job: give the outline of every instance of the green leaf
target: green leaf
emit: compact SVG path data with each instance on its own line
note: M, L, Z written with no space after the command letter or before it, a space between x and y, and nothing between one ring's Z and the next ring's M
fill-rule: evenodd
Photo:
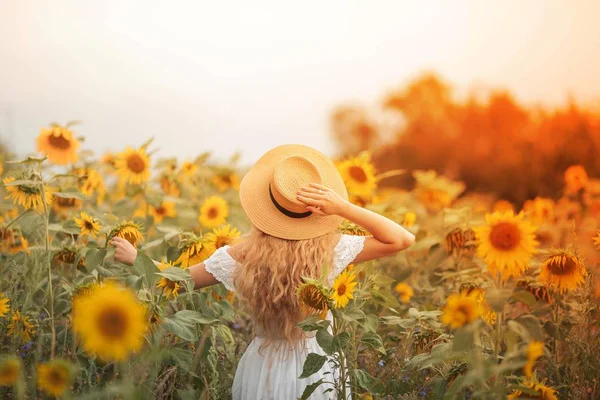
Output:
M149 287L154 287L156 280L156 273L160 271L151 259L146 255L139 250L133 266L133 270L136 271L139 276L145 276L146 282Z
M378 334L374 332L367 332L362 336L361 341L361 343L368 347L375 349L376 349L381 352L383 348L383 354L386 354L382 339L379 334Z
M150 242L145 243L141 248L142 251L145 251L149 249L157 246L165 242L163 238L158 238L160 239L156 239Z
M538 318L530 314L526 314L519 317L513 320L525 327L533 340L543 341L544 337L542 329L541 322Z
M356 383L359 387L372 393L382 393L384 390L384 386L381 380L372 376L368 372L358 369L352 371Z
M343 319L349 322L357 322L362 321L365 317L365 313L361 310L356 307L352 307L343 311L341 315Z
M100 267L102 262L106 255L107 251L106 249L95 249L91 248L87 252L85 256L85 261L87 268L92 270Z
M143 277L140 276L130 275L126 278L126 282L127 286L133 288L131 289L139 290L141 289L143 282Z
M491 288L486 291L485 298L488 303L493 311L500 312L504 309L504 307L508 301L508 300L512 294L512 289L505 289Z
M155 275L158 275L168 279L168 280L176 282L189 280L191 277L189 271L183 269L179 267L170 267L158 272L156 272Z
M225 300L221 300L212 304L212 308L215 312L215 316L221 318L226 321L233 322L235 315L235 311L231 303Z
M332 355L334 351L333 346L333 341L334 337L329 332L327 329L321 329L317 331L316 338L317 342L321 347L326 354Z
M314 353L310 353L307 357L306 361L304 362L302 374L298 378L306 378L312 375L320 370L325 362L326 362L328 357Z
M180 367L183 371L189 371L192 366L192 354L189 350L175 347L169 347L168 350L168 359L170 360Z
M297 325L305 332L312 331L323 329L327 329L330 325L330 321L321 319L318 315L311 315Z
M65 189L59 192L55 192L52 194L56 197L63 198L70 198L82 200L86 200L90 198L87 196L75 189Z
M341 333L335 336L334 336L332 344L334 352L335 351L341 351L345 349L348 344L349 344L351 339L350 334L349 332L341 332Z
M324 381L324 379L321 379L309 385L307 385L302 394L298 399L299 400L306 400L310 398L312 394Z
M190 310L180 310L170 318L184 321L188 323L211 324L209 323L219 322L219 320L215 318L208 316L202 314L198 312Z
M26 185L37 186L41 185L41 181L33 180L15 180L11 182L4 183L3 182L4 186L21 186Z
M517 290L511 295L511 300L520 302L530 307L534 307L536 305L537 301L537 300L533 294L528 291L524 290Z
M473 348L473 336L472 329L468 327L458 330L455 334L452 343L452 350L459 352L468 351Z

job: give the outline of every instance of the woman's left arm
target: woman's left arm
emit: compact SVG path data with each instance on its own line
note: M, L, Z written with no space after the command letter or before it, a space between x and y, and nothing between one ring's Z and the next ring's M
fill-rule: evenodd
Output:
M125 239L117 237L113 237L110 241L109 244L115 247L115 255L114 257L116 261L129 265L133 265L137 256L137 251L133 245ZM204 262L193 265L188 269L194 282L194 289L198 289L219 283L219 281L210 273L206 270ZM160 265L159 261L152 260L156 266ZM180 291L185 290L181 286Z

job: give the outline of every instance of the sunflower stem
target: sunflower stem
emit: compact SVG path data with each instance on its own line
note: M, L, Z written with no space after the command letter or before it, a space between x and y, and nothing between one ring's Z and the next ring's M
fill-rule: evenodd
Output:
M56 343L56 335L54 313L54 300L52 278L52 267L50 249L49 224L49 208L46 199L46 189L43 178L42 171L42 161L39 165L40 182L41 190L41 196L44 210L45 236L45 249L47 258L48 276L48 290L50 306L49 308L50 316L51 338L51 358L54 358Z
M29 209L27 210L26 210L18 216L12 221L4 227L5 230L9 230L7 229L22 217L27 214L32 210Z
M501 327L501 324L503 316L503 309L496 313L496 329L495 342L494 349L495 361L497 364L498 360L500 347ZM502 277L499 272L497 275L497 288L500 289L503 287L503 282Z

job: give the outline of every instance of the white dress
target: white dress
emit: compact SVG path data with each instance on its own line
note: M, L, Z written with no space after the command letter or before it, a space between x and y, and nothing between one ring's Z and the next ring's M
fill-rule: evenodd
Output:
M286 340L274 340L267 348L260 349L263 339L256 336L249 345L239 362L234 379L232 393L233 400L293 400L301 396L306 386L323 378L327 381L332 381L332 374L338 375L327 362L323 366L319 372L303 379L298 378L302 372L305 359L310 352L325 355L314 337L304 339L305 345L290 346ZM361 236L342 235L334 250L334 267L329 277L330 283L350 264L363 249L365 237ZM235 291L232 274L238 263L229 254L227 250L229 246L220 247L209 259L204 262L206 270L210 273L229 290ZM320 399L335 398L336 394L331 391L326 394L322 393L331 385L322 384L317 389L309 399Z

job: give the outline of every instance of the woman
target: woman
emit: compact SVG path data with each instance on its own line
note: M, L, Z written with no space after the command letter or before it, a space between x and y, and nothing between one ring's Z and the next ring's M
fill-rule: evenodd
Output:
M296 325L306 317L299 306L296 293L303 276L318 278L325 272L329 283L350 264L388 256L409 247L414 242L414 235L396 223L380 215L349 203L343 181L332 161L321 153L309 147L298 145L284 145L271 150L261 157L244 177L240 186L240 200L243 208L254 227L246 240L232 246L220 247L208 260L189 268L196 289L220 283L237 294L245 303L254 320L256 335L239 362L234 380L232 392L235 400L297 399L301 395L307 385L337 373L326 362L320 372L305 379L299 379L305 359L309 353L324 354L314 338L300 330ZM130 264L134 262L137 252L127 241L115 237L110 243L116 247L115 259ZM344 219L360 225L373 235L368 237L338 234L338 228ZM330 387L322 384L311 398L321 399L336 395L322 393Z

